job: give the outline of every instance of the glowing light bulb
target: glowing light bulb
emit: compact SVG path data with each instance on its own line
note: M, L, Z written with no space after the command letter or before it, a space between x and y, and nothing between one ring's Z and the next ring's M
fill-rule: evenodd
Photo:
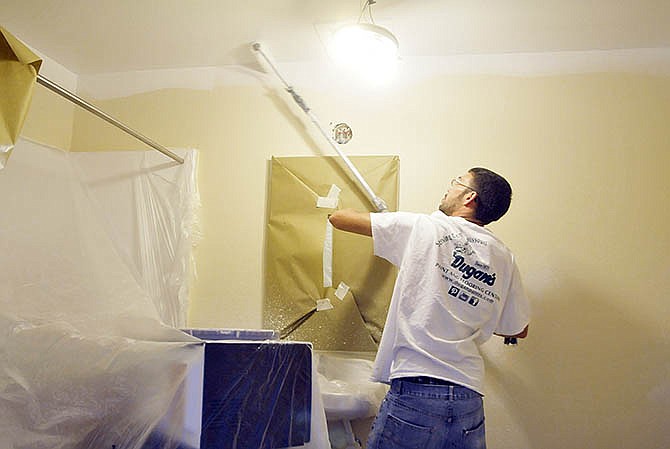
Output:
M334 34L331 46L331 53L334 60L349 71L369 80L382 83L391 79L397 70L398 52L398 43L393 34L385 28L371 24L356 24L341 28Z

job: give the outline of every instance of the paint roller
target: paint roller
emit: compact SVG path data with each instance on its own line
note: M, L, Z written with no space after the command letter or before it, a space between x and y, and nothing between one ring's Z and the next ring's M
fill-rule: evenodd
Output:
M295 102L309 118L311 122L334 150L341 158L370 201L378 212L386 212L388 208L384 200L375 193L351 161L340 149L330 134L325 131L314 114L302 98L289 83L285 80L259 42L254 42L251 46L253 52L262 67L269 66L274 73L284 86Z

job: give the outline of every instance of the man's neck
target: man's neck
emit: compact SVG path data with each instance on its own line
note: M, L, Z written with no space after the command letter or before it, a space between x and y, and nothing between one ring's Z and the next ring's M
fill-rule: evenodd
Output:
M475 218L473 212L472 214L471 210L466 208L467 209L460 209L451 214L444 214L446 215L454 217L459 217L464 219L479 226L480 226L484 227L485 225L480 221Z

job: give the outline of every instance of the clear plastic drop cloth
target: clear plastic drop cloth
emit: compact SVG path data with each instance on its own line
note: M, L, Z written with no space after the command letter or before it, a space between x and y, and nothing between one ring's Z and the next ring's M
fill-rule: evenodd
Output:
M72 166L73 155L20 139L7 167L0 174L0 447L4 449L141 448L152 437L169 407L184 399L179 397L190 363L203 357L203 342L176 329L170 319L178 323L184 313L183 303L157 306L158 284L163 283L178 291L170 294L184 300L183 289L179 284L186 276L185 271L170 270L151 259L163 257L144 250L134 266L126 264L129 257L138 257L136 252L117 249L98 213L101 207L113 214L118 203L92 206L90 189L84 189L78 175L83 165ZM176 439L180 426L161 426L163 448L177 447ZM178 217L166 215L155 233L161 235L161 226L176 234L184 230L172 221L190 216L185 213ZM146 196L142 201L163 201L139 188L133 192ZM168 250L178 254L181 243L172 241ZM131 172L112 171L109 176L137 176ZM139 172L155 171L145 162L138 167ZM152 208L138 200L134 207ZM189 262L171 261L182 267ZM135 186L145 181L135 180L131 183ZM139 216L149 211L135 211ZM176 210L168 205L164 210Z
M176 163L157 151L78 152L69 154L84 188L115 247L135 279L150 297L164 323L180 328L186 327L187 319L189 278L194 266L191 250L200 237L197 215L199 200L195 179L196 150L174 151L184 158L184 164Z

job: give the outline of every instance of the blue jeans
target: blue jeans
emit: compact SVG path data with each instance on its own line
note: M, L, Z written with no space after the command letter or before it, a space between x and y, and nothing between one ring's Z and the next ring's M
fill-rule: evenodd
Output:
M481 394L462 386L454 385L437 385L421 384L399 379L394 379L375 420L367 444L367 449L486 449L483 401Z

